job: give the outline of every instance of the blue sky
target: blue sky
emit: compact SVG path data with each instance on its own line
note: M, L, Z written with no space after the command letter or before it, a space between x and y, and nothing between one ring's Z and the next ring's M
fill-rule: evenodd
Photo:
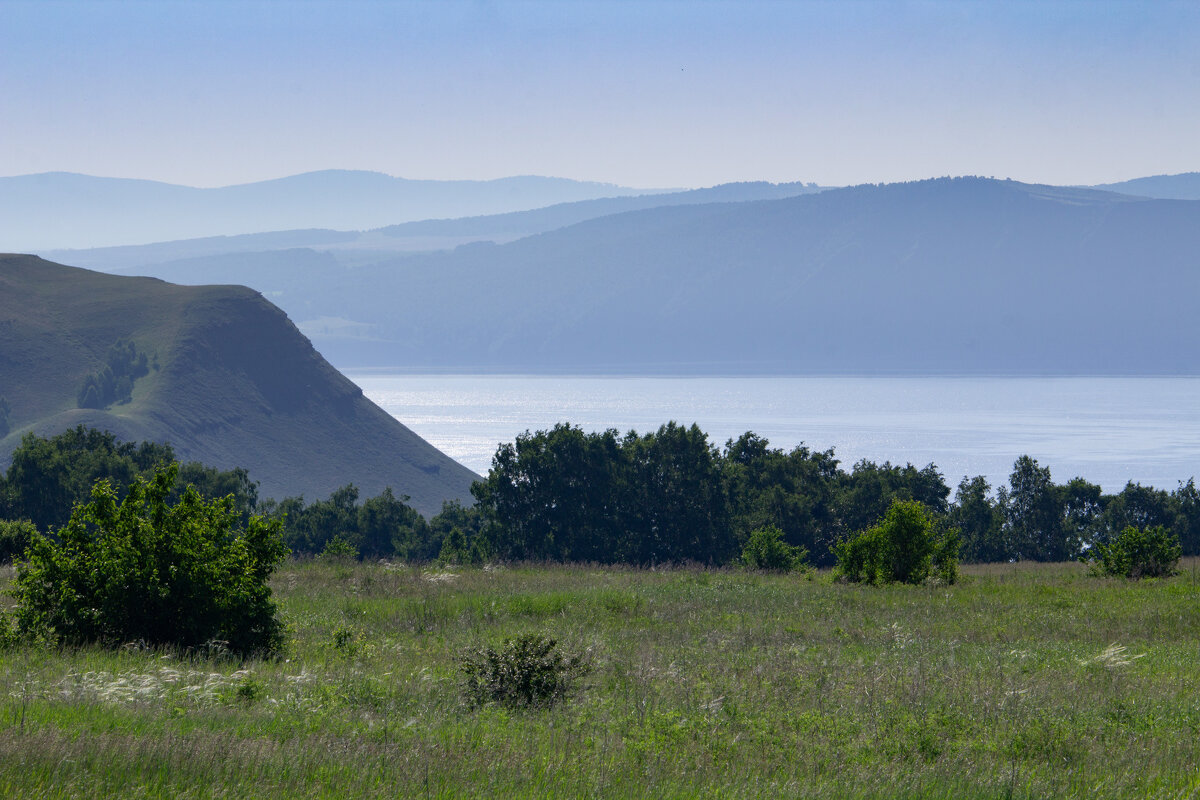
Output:
M1200 2L730 2L694 0L663 2L46 2L0 1L0 176L59 170L210 186L244 182L327 168L371 169L409 178L490 178L520 174L550 175L644 187L703 186L733 180L808 181L836 185L973 173L1052 183L1101 183L1146 175L1200 170Z

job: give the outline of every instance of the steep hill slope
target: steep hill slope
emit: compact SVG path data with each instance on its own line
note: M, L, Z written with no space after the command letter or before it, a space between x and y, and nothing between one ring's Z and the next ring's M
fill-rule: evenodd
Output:
M169 441L181 457L224 468L246 467L266 498L303 494L314 500L351 481L369 496L390 486L424 513L437 512L444 499L468 500L473 474L432 447L362 396L361 391L328 364L280 311L256 292L240 286L181 287L148 278L118 277L55 264L32 256L0 255L0 394L10 402L12 431L0 441L0 466L5 463L25 430L49 435L79 424L106 429L127 440ZM86 376L103 368L107 351L117 340L129 340L157 366L134 383L131 401L104 409L78 409L76 396Z

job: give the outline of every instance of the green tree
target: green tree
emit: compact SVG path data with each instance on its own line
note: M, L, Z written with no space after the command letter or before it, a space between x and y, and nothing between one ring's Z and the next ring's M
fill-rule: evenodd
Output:
M898 582L920 584L933 573L949 584L957 579L957 561L960 542L957 530L937 527L923 504L917 501L895 500L880 523L838 544L836 550L839 574L848 581L875 584Z
M1000 488L998 501L1004 518L1004 534L1012 558L1020 560L1053 561L1074 560L1081 551L1081 544L1065 526L1065 512L1062 494L1052 481L1049 468L1040 467L1035 459L1024 455L1017 459L1010 477L1010 488Z
M412 558L406 551L419 548L428 538L428 526L421 514L406 504L407 496L402 500L397 498L389 486L381 494L362 503L357 512L358 548L359 556L363 558L381 558L399 554Z
M431 559L439 556L445 539L456 529L460 530L469 542L480 541L481 547L488 548L490 543L486 530L486 519L478 505L466 506L456 500L444 502L441 512L429 520L425 535L424 550L407 554L397 552L407 558Z
M1144 486L1129 481L1120 493L1109 498L1103 509L1102 534L1097 540L1108 541L1116 537L1128 527L1132 527L1143 530L1158 527L1173 529L1177 523L1178 503L1168 492Z
M1146 577L1165 577L1174 574L1182 551L1178 538L1162 526L1140 529L1131 525L1122 530L1110 543L1097 543L1088 554L1093 563L1093 569L1097 574L1134 579Z
M754 530L774 526L783 531L783 541L792 546L805 548L818 565L831 565L833 560L831 547L834 541L835 518L833 504L840 473L833 450L813 451L801 445L788 452L768 447L768 441L748 431L737 439L726 442L722 468L732 531L737 542L744 543Z
M621 509L631 535L622 549L624 560L644 564L695 560L711 563L725 563L737 553L728 522L728 511L721 471L722 467L720 455L696 424L686 428L671 421L660 427L657 432L640 437L631 432L624 440L623 447L629 454L631 469Z
M1064 540L1077 554L1097 540L1102 532L1102 520L1107 501L1100 486L1089 482L1077 476L1058 489L1062 504Z
M884 516L896 500L914 501L922 504L933 514L945 514L948 509L949 488L935 465L931 464L919 470L909 463L902 467L885 462L879 465L864 459L855 464L850 474L840 476L838 493L835 503L839 529L843 534L864 529L874 524Z
M146 353L137 353L135 345L131 341L122 339L110 347L106 354L105 364L100 371L86 376L78 391L77 403L80 408L90 408L97 409L106 408L114 403L126 403L130 401L134 384L137 379L148 374L149 370Z
M1172 494L1172 501L1177 514L1176 521L1176 531L1181 543L1183 555L1189 556L1200 555L1200 492L1197 488L1193 479L1189 479L1186 483L1182 482Z
M357 551L361 544L358 529L358 489L351 484L336 489L326 500L314 502L287 516L284 529L288 545L294 551L310 554L321 553L332 538L340 536Z
M965 475L958 486L954 502L949 511L949 524L961 531L963 541L963 559L971 563L1007 562L1013 555L1003 537L1003 516L1000 509L990 496L991 488L984 475L968 479Z
M493 459L493 466L486 479L473 485L472 492L488 521L488 534L497 556L510 559L542 559L609 562L620 559L619 551L625 532L623 517L628 508L629 463L614 430L588 434L577 427L562 423L547 431L520 434L514 443L500 445Z
M29 519L43 531L65 524L76 504L87 502L95 481L106 478L120 493L138 476L150 477L158 466L176 461L174 451L169 445L148 442L136 443L119 442L112 433L78 427L49 438L26 434L13 454L5 482L7 487L6 517ZM177 498L185 485L193 483L204 497L221 497L232 494L237 508L246 516L253 510L257 499L257 488L244 469L221 471L192 462L180 466L180 484L173 496Z
M71 646L93 642L113 645L133 640L191 648L219 639L237 653L275 650L282 643L283 631L266 581L287 553L278 524L253 515L244 526L230 498L205 501L192 487L175 504L169 502L178 474L177 463L157 470L151 480L135 479L122 501L107 480L96 483L89 502L77 507L55 538L34 533L26 562L19 566L12 593L18 602L14 614L19 634L48 636Z
M788 545L783 539L783 532L775 526L771 526L753 531L743 546L741 557L742 564L750 569L777 572L789 572L803 568L808 553L801 547Z
M0 564L11 562L22 557L37 530L35 526L27 520L10 520L0 519Z

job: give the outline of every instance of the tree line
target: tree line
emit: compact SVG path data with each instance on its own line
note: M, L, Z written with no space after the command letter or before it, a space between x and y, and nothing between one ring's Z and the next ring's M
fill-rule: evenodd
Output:
M1029 456L1017 458L1007 484L993 488L983 476L963 477L954 493L934 464L920 468L861 460L844 469L832 450L780 449L750 431L718 448L699 427L669 423L650 433L587 432L565 423L543 431L525 433L497 448L489 474L471 488L475 504L447 503L436 516L426 519L391 490L364 500L353 485L343 486L326 499L306 502L302 497L262 500L245 469L219 470L193 462L179 466L176 494L189 485L208 498L229 496L243 519L254 513L280 521L287 546L298 555L332 552L360 558L397 558L416 561L546 560L648 565L688 562L727 566L740 558L754 531L778 529L781 543L804 550L814 565L833 566L839 545L880 522L896 501L919 503L937 528L958 530L963 562L1070 560L1111 541L1126 528L1162 527L1177 536L1184 555L1200 555L1200 493L1191 479L1171 492L1131 483L1113 495L1079 477L1056 484L1048 469ZM79 427L48 439L27 434L0 482L0 520L28 520L43 532L64 526L76 504L86 502L96 479L108 479L119 496L139 477L149 480L157 467L177 460L168 444L118 442L112 434ZM18 553L18 542L4 542L23 530L13 524L0 531L0 558Z
M1191 479L1171 492L1131 483L1114 495L1081 478L1055 484L1048 469L1027 455L1017 458L1008 483L993 490L984 476L963 477L954 494L934 464L920 468L861 460L844 470L832 450L814 451L802 445L785 452L751 431L717 449L699 428L668 423L653 433L586 432L566 424L524 435L498 449L488 476L472 488L488 545L501 558L648 564L687 561L715 564L731 563L754 531L776 526L787 545L804 548L817 566L831 566L836 560L836 546L883 519L895 501L915 501L925 508L935 526L957 529L964 562L1073 560L1130 526L1140 529L1161 526L1178 537L1185 555L1200 555L1200 493Z

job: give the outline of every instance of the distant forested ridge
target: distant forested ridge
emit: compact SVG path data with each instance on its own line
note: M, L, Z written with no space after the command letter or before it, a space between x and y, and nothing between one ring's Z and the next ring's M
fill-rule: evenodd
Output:
M1099 375L1200 374L1200 355L1178 343L1200 338L1200 276L1193 259L1200 250L1200 200L1161 200L1104 192L972 177L846 188L752 201L668 205L593 217L508 242L501 220L491 220L501 244L476 243L443 252L405 255L370 254L369 243L348 251L297 244L293 250L229 253L136 267L181 283L238 280L277 300L326 357L340 367L374 366L471 371L732 374L912 374ZM468 235L478 220L423 223L427 235ZM111 267L130 254L96 255Z
M54 172L0 178L0 242L20 250L138 244L190 238L305 228L335 228L361 230L434 217L461 217L534 209L558 203L608 197L636 195L651 192L608 184L535 176L520 176L480 181L409 180L371 171L325 170L252 183L212 188L199 188L152 181L111 178Z

